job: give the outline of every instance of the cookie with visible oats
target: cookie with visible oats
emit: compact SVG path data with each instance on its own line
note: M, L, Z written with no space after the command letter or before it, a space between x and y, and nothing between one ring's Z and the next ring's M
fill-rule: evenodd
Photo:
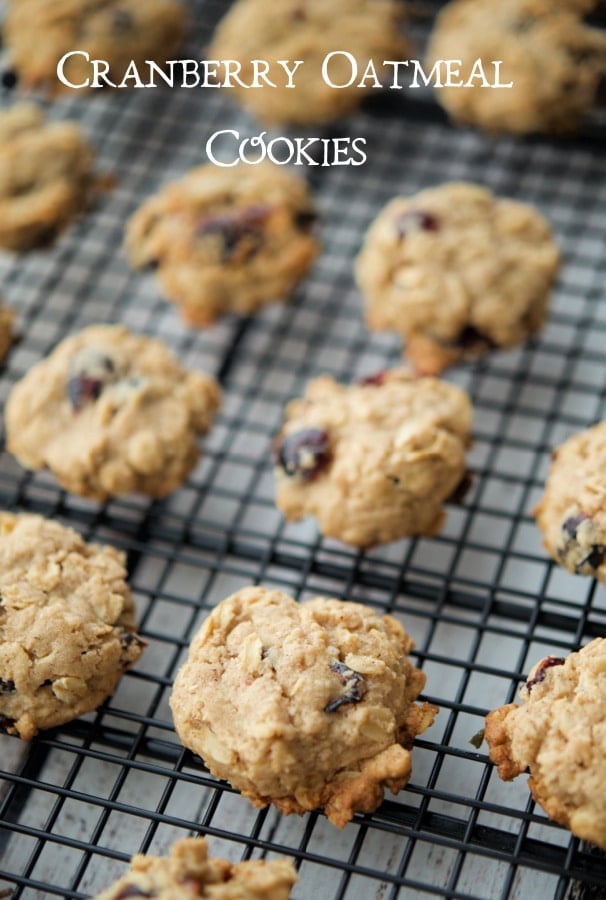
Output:
M310 381L302 398L291 401L286 407L285 422L273 445L277 485L275 502L288 520L297 520L308 514L316 517L321 533L358 547L368 547L413 535L430 535L439 531L445 518L443 506L467 479L465 452L470 436L472 412L468 396L462 389L434 378L416 378L402 368L381 373L351 385L341 385L328 375Z
M198 437L208 431L221 399L220 388L210 375L185 370L161 340L132 334L122 326L93 325L63 340L48 357L37 364L14 386L7 401L5 413L7 447L25 468L36 470L48 468L67 491L98 500L133 492L160 498L179 487L199 460Z
M355 265L356 278L366 300L366 322L371 329L397 331L402 335L407 355L417 372L434 375L461 359L475 359L490 349L516 346L539 331L547 315L549 295L561 258L549 224L532 206L511 199L499 198L486 188L474 184L454 182L424 190L415 196L395 198L382 210L369 229Z
M318 251L318 243L311 231L315 216L305 181L269 162L252 167L244 166L222 169L210 164L193 169L182 179L165 187L156 195L145 201L128 222L125 244L130 263L136 268L154 267L162 292L178 306L185 321L194 326L209 325L220 315L230 313L249 314L272 302L285 299L308 270Z
M200 897L209 900L288 900L292 887L297 880L297 875L291 862L287 860L249 860L234 864L226 860L209 857L207 841L203 838L183 838L172 845L168 858L139 854L133 857L128 872L111 886L96 896L93 900L125 900L132 897L153 897L157 900L193 900Z
M134 602L126 582L125 555L112 547L86 543L76 531L37 515L2 512L0 516L0 731L29 740L40 730L63 724L98 707L115 689L124 670L134 663L146 645L136 634Z
M74 90L60 81L57 71L58 64L66 54L72 54L63 64L64 79L82 90L93 77L92 60L102 60L104 64L101 69L114 84L120 84L132 61L139 67L149 59L162 63L170 58L183 39L186 23L185 6L177 0L48 0L8 0L3 36L14 79L25 88L42 87L52 94Z
M334 825L344 828L356 811L371 812L380 805L386 786L396 794L409 780L413 739L431 725L438 709L427 703L416 703L426 678L407 658L413 643L398 621L357 603L319 597L299 604L281 591L250 586L225 599L215 608L191 643L188 659L177 675L170 702L176 729L184 745L200 755L215 776L226 779L260 808L271 803L286 814L322 809Z
M499 83L512 83L511 88L489 88L476 69L471 85L435 88L435 97L456 123L475 126L489 132L520 134L539 132L569 132L578 128L584 116L596 103L600 84L606 75L606 36L603 31L586 25L582 17L595 6L594 0L475 0L451 0L438 15L428 47L428 69L438 60L449 59L461 60L460 81L466 83L480 59L489 83L494 77L493 60L501 61Z
M0 113L0 247L11 251L25 251L52 243L69 222L88 208L101 182L92 172L93 153L76 124L71 122L47 121L41 109L32 104L20 103Z
M237 0L219 24L207 54L210 59L236 59L241 67L240 78L245 85L252 83L253 61L266 60L269 64L269 76L276 86L263 85L259 88L250 88L235 84L230 90L244 106L260 119L275 124L312 124L332 121L355 110L365 95L376 93L375 79L370 77L361 83L370 59L380 77L383 61L406 59L412 50L401 33L406 4L395 0L282 0L278 4L267 0ZM278 60L303 61L293 75L294 88L287 87L287 78L278 65ZM323 74L323 62L329 54L334 54L326 64L326 78Z
M570 829L575 835L606 849L606 797L603 787L606 776L606 757L604 753L606 738L606 639L597 638L577 652L572 653L565 658L548 656L534 666L520 692L522 706L512 703L491 712L487 717L485 733L492 761L497 765L500 777L508 781L528 770L531 776L528 783L533 796L550 818Z
M534 510L537 524L543 535L543 543L551 557L571 573L592 576L606 583L606 483L604 479L606 468L606 421L569 438L552 452L552 461L543 496Z

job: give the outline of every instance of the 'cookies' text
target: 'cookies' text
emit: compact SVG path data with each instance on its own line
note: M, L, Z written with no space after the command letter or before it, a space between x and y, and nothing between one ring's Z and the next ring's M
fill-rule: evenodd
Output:
M206 141L206 153L209 161L220 167L233 167L241 163L248 165L256 165L267 159L278 165L292 164L298 166L360 166L366 162L366 154L362 148L367 143L363 137L336 137L331 138L309 137L293 137L277 136L267 140L265 131L256 136L242 139L238 131L228 129L216 132Z

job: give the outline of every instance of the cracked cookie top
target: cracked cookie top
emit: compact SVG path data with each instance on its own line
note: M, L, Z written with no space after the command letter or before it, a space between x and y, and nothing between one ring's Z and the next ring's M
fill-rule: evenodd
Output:
M30 740L39 730L62 724L96 708L113 692L124 670L138 659L146 644L136 635L134 602L126 582L125 555L112 547L86 543L76 531L37 515L0 512L0 730Z
M176 728L184 745L200 755L213 774L226 779L259 807L272 803L285 814L323 808L332 823L342 828L357 811L372 811L381 803L385 786L396 792L407 783L410 773L410 751L414 738L430 726L437 711L432 705L415 703L425 683L424 675L407 658L413 643L398 621L357 603L319 597L299 604L281 591L250 586L219 603L191 643L188 660L177 675L170 701Z
M25 468L36 470L48 467L66 490L101 501L115 494L137 492L160 498L179 486L199 460L197 438L209 429L222 395L213 377L184 369L162 341L129 333L123 326L95 325L63 340L48 357L35 365L11 391L5 408L7 446Z

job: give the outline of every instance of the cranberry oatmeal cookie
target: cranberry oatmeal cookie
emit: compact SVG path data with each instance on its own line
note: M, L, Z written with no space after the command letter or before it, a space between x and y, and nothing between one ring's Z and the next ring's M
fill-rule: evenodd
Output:
M73 218L87 209L101 181L92 172L93 154L76 124L68 122L47 122L42 111L33 104L20 103L0 113L0 247L14 251L26 251L36 247L49 245Z
M583 24L583 15L596 4L590 0L452 0L438 15L428 49L429 67L441 59L461 59L460 78L464 82L470 78L476 60L480 59L487 74L493 75L492 60L502 60L500 83L514 82L511 88L487 89L477 76L471 86L436 88L435 96L456 123L473 125L490 132L521 134L537 132L568 132L577 129L585 115L596 103L600 82L606 75L606 33Z
M604 751L606 740L606 639L597 638L580 650L564 658L548 656L537 664L520 690L522 705L509 704L493 711L487 716L485 734L492 761L497 765L500 777L507 781L528 770L531 776L528 783L533 796L550 818L570 829L575 835L606 849L606 795L603 788L606 775L606 757Z
M405 342L407 355L417 372L434 375L460 359L475 359L492 347L512 347L539 331L548 312L548 297L561 260L549 223L535 210L522 202L495 197L487 188L467 183L449 183L390 201L371 225L356 261L356 279L366 299L366 321L371 329L398 331Z
M0 517L0 731L29 740L40 730L60 725L96 708L114 691L124 670L136 661L146 645L136 634L134 602L126 582L125 555L111 547L86 543L75 531L36 515L1 512Z
M470 435L472 408L464 390L433 378L415 378L403 369L381 372L350 386L339 385L331 376L322 376L309 383L302 399L295 399L287 405L284 424L273 445L277 482L276 503L288 520L297 520L308 514L315 515L322 533L358 547L368 547L413 535L431 535L440 530L444 520L443 505L467 478L465 451Z
M12 390L7 401L5 415L8 448L25 468L36 470L48 467L65 490L102 501L113 495L137 492L160 498L181 485L200 457L196 438L208 431L221 399L219 387L210 375L185 370L162 341L129 333L123 326L93 325L63 340L47 358L36 364Z
M241 65L240 77L244 84L250 84L253 76L253 60L267 60L275 87L246 88L235 84L233 91L239 101L260 119L276 124L311 124L330 121L354 111L364 96L373 92L372 84L359 84L370 59L380 73L383 60L407 59L411 49L399 32L406 6L397 0L281 0L279 4L266 0L238 0L219 24L207 56L216 59L236 59ZM294 87L288 87L285 74L278 65L278 60L303 61L293 76ZM323 60L331 53L336 53L327 64L326 80L322 75ZM355 58L355 69L345 53ZM360 76L352 80L352 69ZM332 87L329 80L334 84L346 87Z
M538 527L543 533L544 545L551 557L571 573L593 576L606 583L606 482L603 475L606 470L606 421L578 434L573 435L552 453L552 462L543 496L534 511Z
M128 222L125 245L129 260L135 268L154 267L164 295L177 304L184 319L192 326L205 326L224 313L251 313L269 303L284 299L308 270L318 251L318 244L311 231L315 216L305 182L268 162L252 168L219 169L211 164L193 169L181 180L169 185L145 202Z
M381 616L361 604L319 597L300 604L280 591L250 586L225 599L213 611L191 643L188 660L177 675L170 703L176 728L184 745L200 755L215 776L226 779L258 808L273 803L283 814L298 813L323 808L331 823L344 828L356 811L371 812L379 806L386 786L396 793L409 781L413 740L431 725L438 709L427 703L415 704L426 678L407 658L413 643L399 623L390 616Z
M185 7L178 0L67 0L8 0L3 36L15 78L25 88L44 87L50 94L72 90L60 81L57 72L58 62L67 54L78 52L67 59L63 66L64 78L80 90L92 77L91 59L101 60L108 64L100 68L114 84L120 84L132 60L138 68L151 58L161 63L170 58L182 41L186 23Z
M207 842L204 838L184 838L174 843L167 858L140 854L133 857L129 871L110 887L97 895L93 900L124 900L128 897L152 897L158 900L193 900L200 897L209 900L288 900L297 877L291 862L286 860L252 860L234 864L223 859L209 858Z

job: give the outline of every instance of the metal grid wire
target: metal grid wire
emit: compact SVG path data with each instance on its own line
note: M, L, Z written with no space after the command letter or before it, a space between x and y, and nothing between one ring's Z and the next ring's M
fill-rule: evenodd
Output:
M93 322L123 322L135 330L163 337L187 364L219 375L226 399L200 464L183 487L161 503L131 496L100 505L66 495L47 474L25 474L5 451L0 455L0 502L3 507L44 513L77 527L87 539L111 543L128 551L130 578L148 651L98 712L39 736L29 745L0 736L0 887L16 898L89 896L119 876L132 852L165 853L172 840L191 832L208 835L212 853L232 859L289 856L299 868L296 900L389 900L430 896L460 898L594 897L606 889L604 858L553 823L532 803L524 778L504 785L484 752L470 743L488 710L511 700L529 667L546 653L565 654L606 631L606 591L591 579L570 576L547 560L530 512L541 493L552 446L606 415L606 170L603 120L593 119L576 139L496 139L450 127L432 101L405 92L369 103L340 128L367 137L368 163L362 168L317 168L308 172L321 212L322 257L288 305L275 305L251 319L226 319L203 331L187 330L150 277L130 273L120 248L125 219L148 194L202 161L207 136L221 128L235 128L250 136L260 129L220 91L150 90L78 96L49 105L50 116L79 120L98 150L99 168L117 174L117 187L49 251L0 256L1 291L19 314L21 337L0 375L0 397L63 336ZM300 393L308 379L326 371L345 381L399 362L400 345L394 335L368 333L363 326L361 298L352 280L352 262L366 227L390 196L459 178L536 205L553 224L565 257L548 324L539 338L518 349L449 370L447 378L467 388L474 403L473 487L439 535L360 552L319 536L312 521L287 525L275 508L269 448L287 400ZM389 796L374 815L360 815L341 833L318 814L285 818L271 809L260 811L216 779L176 739L167 703L172 681L194 631L217 601L251 582L280 587L299 599L321 593L356 600L400 618L416 642L414 660L427 674L426 698L441 707L436 723L415 745L412 781L398 797ZM224 5L194 3L195 32L185 54L196 57ZM415 23L421 37L430 19Z

